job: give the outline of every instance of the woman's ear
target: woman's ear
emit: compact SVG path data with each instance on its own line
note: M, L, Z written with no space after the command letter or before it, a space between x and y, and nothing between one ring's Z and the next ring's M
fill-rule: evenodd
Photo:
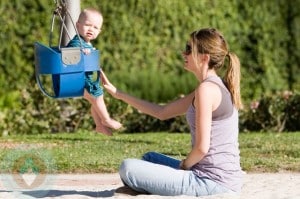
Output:
M204 64L208 64L210 60L210 55L208 54L200 54L199 59L200 63Z
M202 54L201 58L202 60L200 61L207 63L209 63L210 59L210 55L208 54Z

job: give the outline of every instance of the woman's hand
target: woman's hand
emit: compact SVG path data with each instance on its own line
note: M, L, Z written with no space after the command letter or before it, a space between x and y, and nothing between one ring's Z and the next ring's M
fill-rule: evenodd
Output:
M190 169L186 167L185 163L185 159L184 159L180 162L179 169L185 170L189 170Z
M113 97L117 98L117 91L116 87L112 84L110 82L103 71L101 69L101 79L103 86L109 94L110 93Z

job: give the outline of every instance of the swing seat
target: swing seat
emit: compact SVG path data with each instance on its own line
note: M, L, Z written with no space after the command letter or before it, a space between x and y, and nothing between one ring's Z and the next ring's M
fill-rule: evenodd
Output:
M79 47L74 47L60 48L60 50L56 47L48 47L38 42L35 42L35 74L38 85L42 92L47 96L53 98L66 98L79 97L83 96L85 83L85 72L97 72L97 79L98 81L100 76L99 57L99 50L92 50L90 54L85 55ZM50 75L52 83L52 91L50 92L46 90L41 80L42 75Z

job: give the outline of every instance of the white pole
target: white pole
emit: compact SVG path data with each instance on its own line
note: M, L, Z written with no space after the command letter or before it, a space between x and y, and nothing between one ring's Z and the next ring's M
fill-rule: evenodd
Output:
M67 7L68 10L71 16L74 23L75 25L76 23L80 13L80 0L65 0ZM71 39L75 36L76 32L73 26L71 19L67 16L66 20L66 24L68 32L69 32ZM65 30L63 33L63 37L62 44L64 46L66 46L70 40L70 39Z

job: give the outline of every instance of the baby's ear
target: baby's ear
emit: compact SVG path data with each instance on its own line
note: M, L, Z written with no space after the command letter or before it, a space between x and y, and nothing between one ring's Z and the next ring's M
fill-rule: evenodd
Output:
M77 30L79 26L79 22L77 20L76 25L75 23Z

